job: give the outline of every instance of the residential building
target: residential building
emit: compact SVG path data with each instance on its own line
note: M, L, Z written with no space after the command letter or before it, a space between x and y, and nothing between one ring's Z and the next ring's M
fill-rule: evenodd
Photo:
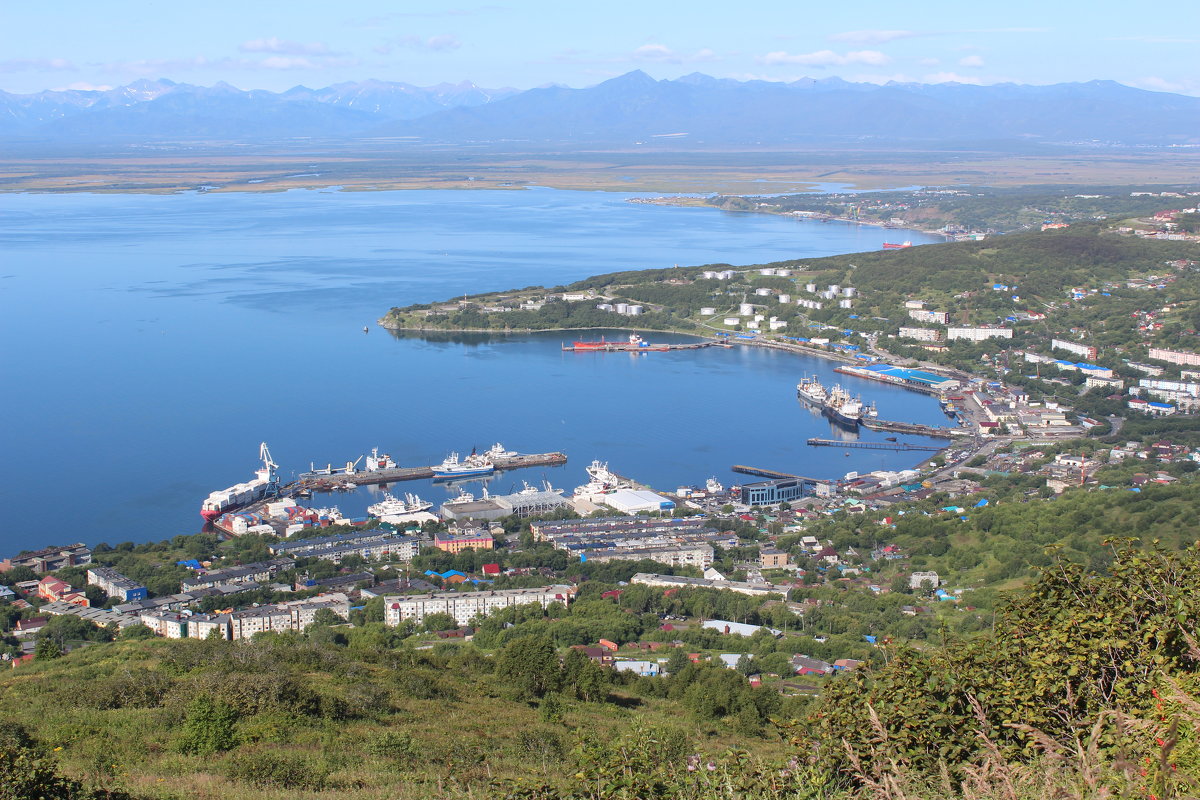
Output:
M37 573L51 572L66 567L91 563L91 550L81 543L71 545L50 547L35 551L23 553L0 562L0 572L5 572L17 566L25 566Z
M452 553L458 553L468 549L477 549L490 550L495 548L494 538L488 530L481 528L455 532L441 532L434 534L433 547Z
M941 341L942 336L942 332L937 329L917 327L908 327L903 326L899 328L898 337L913 339L920 341L935 342Z
M52 615L65 615L76 616L87 620L100 627L115 625L120 628L138 624L137 617L120 613L115 610L82 606L61 601L52 601L41 606L40 612Z
M1195 366L1200 365L1200 353L1181 351L1177 351L1160 348L1150 348L1148 354L1149 358L1179 365L1190 366Z
M715 630L719 633L739 635L749 637L760 631L766 631L776 637L782 636L782 631L762 626L717 619L701 622L701 627L706 629Z
M467 625L475 616L485 616L498 609L535 603L546 607L555 602L568 603L573 597L577 588L567 585L554 585L549 587L471 592L442 592L418 595L398 596L384 596L385 624L392 626L399 625L402 621L411 620L419 624L428 616L434 614L448 614L454 617L458 625Z
M704 570L714 562L714 548L707 544L695 543L661 547L619 547L611 549L599 550L590 549L580 553L581 560L591 563L600 563L618 560L650 560L673 566L697 566Z
M188 638L187 627L187 615L181 613L163 610L151 610L142 612L138 618L141 623L152 630L156 635L166 638Z
M784 478L745 484L740 487L740 501L743 505L754 506L764 506L773 505L783 502L791 502L818 493L818 481L804 478Z
M760 566L763 568L780 568L788 566L788 553L774 548L762 548L760 551Z
M60 601L71 604L86 607L91 606L85 594L75 589L67 583L52 576L46 576L37 583L37 597L47 601Z
M958 340L981 341L992 338L1012 339L1013 332L1012 328L997 327L948 327L946 332L948 341Z
M754 583L724 580L714 580L648 573L637 573L631 578L630 583L673 589L704 588L730 591L751 596L765 597L769 595L786 595L786 589L765 583Z
M87 585L95 585L109 596L118 598L124 602L148 598L148 588L127 578L115 570L107 567L92 567L87 572Z
M1086 359L1093 360L1097 358L1097 348L1094 346L1086 345L1059 339L1052 339L1051 344L1052 349L1067 351Z
M265 582L273 578L277 573L293 568L296 561L288 556L269 560L207 572L182 581L182 588L186 591L193 589L250 582Z
M949 312L924 309L909 309L907 312L910 318L918 322L940 324L944 325L948 324L950 315Z

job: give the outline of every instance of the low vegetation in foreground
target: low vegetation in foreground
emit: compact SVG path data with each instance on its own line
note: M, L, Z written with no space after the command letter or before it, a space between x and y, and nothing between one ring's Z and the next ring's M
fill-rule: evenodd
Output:
M1200 644L1200 554L1193 546L1174 552L1113 542L1110 565L1102 573L1062 559L1048 564L1034 583L999 606L992 629L915 648L879 641L882 665L838 676L816 700L785 700L772 690L751 688L740 672L709 664L678 664L670 677L639 677L603 671L576 651L560 653L545 633L492 636L493 648L464 642L424 645L373 622L353 628L325 621L300 634L264 634L250 642L123 640L80 648L61 658L45 658L0 680L0 798L429 798L453 796L485 798L1007 798L1195 797L1200 788Z

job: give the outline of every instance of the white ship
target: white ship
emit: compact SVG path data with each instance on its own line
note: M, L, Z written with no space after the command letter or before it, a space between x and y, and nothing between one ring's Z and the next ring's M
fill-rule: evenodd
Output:
M475 502L475 496L467 491L460 489L459 495L449 500L445 501L442 505L443 508L451 508Z
M433 467L433 478L449 478L491 474L494 470L494 463L485 455L472 454L460 461L457 452L452 452L441 465Z
M399 465L387 454L380 454L377 448L372 448L370 455L366 457L366 471L377 471L387 469L395 469Z
M423 501L419 496L408 492L402 501L389 493L385 493L383 500L368 507L367 510L369 514L380 519L385 522L398 522L409 521L415 515L429 510L433 506L432 502Z
M493 461L500 459L505 459L514 458L520 454L515 451L510 451L505 449L501 443L497 442L487 451L482 455Z
M595 460L585 469L591 479L588 484L575 488L574 498L591 500L613 492L620 488L620 479L608 469L607 463Z
M823 409L828 398L829 394L826 389L815 376L811 378L805 375L797 385L797 396L802 400L820 409Z

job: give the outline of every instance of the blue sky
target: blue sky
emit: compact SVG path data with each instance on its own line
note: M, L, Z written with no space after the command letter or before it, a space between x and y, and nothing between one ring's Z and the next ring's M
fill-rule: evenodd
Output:
M280 90L299 84L315 87L370 78L423 85L470 80L481 86L527 88L553 82L581 88L637 68L657 78L671 78L697 71L719 77L779 80L834 76L856 81L995 82L1046 83L1111 79L1137 87L1200 95L1200 2L1168 0L1143 8L1103 0L1099 2L1010 0L1004 3L859 1L759 0L740 2L617 0L586 4L561 0L474 4L366 0L242 0L237 1L61 0L53 3L7 2L0 4L0 89L20 93L68 87L116 87L144 77L207 85L223 80L240 88Z

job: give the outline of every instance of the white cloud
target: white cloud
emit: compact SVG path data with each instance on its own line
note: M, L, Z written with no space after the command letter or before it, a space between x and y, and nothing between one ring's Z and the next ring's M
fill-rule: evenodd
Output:
M928 67L934 67L940 65L941 62L940 59L932 57L925 58L919 59L917 63L921 66Z
M646 44L635 49L631 55L634 60L655 62L662 63L679 64L719 60L717 54L709 48L704 48L690 54L677 52L662 44Z
M1200 80L1185 79L1181 80L1170 80L1157 76L1149 76L1135 80L1127 81L1129 85L1146 90L1200 96Z
M391 38L373 48L374 52L383 55L388 55L400 49L434 52L446 52L459 49L462 45L461 41L455 36L450 34L442 34L424 38L416 35L408 35Z
M958 61L959 66L973 68L977 68L985 66L983 58L977 55L971 55L963 58Z
M910 38L925 35L929 35L907 30L860 30L838 33L827 37L829 41L865 45L879 45L899 39Z
M327 55L331 54L328 46L320 42L305 43L283 40L275 37L251 40L241 43L238 48L241 52L252 53L269 53L281 55Z
M272 56L259 61L260 66L266 69L279 70L306 69L312 69L317 68L317 64L307 58L290 56Z
M770 52L759 60L768 65L793 64L818 67L841 66L855 64L863 64L871 66L882 66L890 63L891 58L882 52L870 50L851 51L841 54L828 49L802 54L790 54L782 51Z
M108 85L98 85L85 82L74 82L66 86L53 88L49 91L110 91L115 87Z
M954 72L943 71L924 76L923 82L928 84L949 83L957 83L978 85L982 85L982 81L978 77L972 76L964 76Z
M75 64L66 59L59 58L37 59L23 59L19 58L0 61L0 72L22 72L27 71L38 72L61 71L73 71L77 69Z

